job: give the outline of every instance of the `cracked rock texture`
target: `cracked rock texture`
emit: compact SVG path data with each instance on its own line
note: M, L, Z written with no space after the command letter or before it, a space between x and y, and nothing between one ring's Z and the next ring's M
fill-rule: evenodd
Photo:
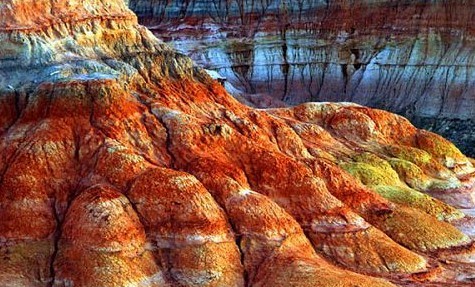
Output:
M449 138L471 156L475 156L475 108L475 31L473 24L475 17L475 1L447 0L424 1L418 0L381 1L311 0L289 1L280 0L232 1L222 0L162 1L130 1L130 7L139 14L141 22L149 26L159 37L173 40L177 48L189 55L197 62L217 71L235 87L248 94L258 94L247 99L256 106L264 107L280 105L284 102L293 105L309 101L349 101L364 105L388 110L406 116L419 127L430 129Z
M307 103L291 108L261 110L242 105L188 58L174 51L137 23L137 19L122 1L10 1L0 3L0 154L0 286L88 287L151 286L394 286L399 283L408 286L472 286L475 267L474 218L458 210L475 208L475 171L472 160L463 155L453 144L437 135L415 128L403 117L349 103Z

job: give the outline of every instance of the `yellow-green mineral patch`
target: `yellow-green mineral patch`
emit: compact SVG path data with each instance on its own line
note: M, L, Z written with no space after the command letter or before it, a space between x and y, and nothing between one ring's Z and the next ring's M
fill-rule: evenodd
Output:
M418 187L430 186L435 182L442 185L446 183L445 181L433 181L416 165L408 161L396 159L391 159L387 161L373 154L368 153L364 153L354 157L357 162L342 163L341 167L374 191L390 201L418 209L441 220L449 221L464 217L463 213L439 200L435 199L408 186L405 182L411 183L411 186Z
M387 161L391 164L393 169L397 172L401 180L403 181L411 187L417 190L425 191L429 191L435 189L444 189L457 188L461 186L461 182L454 176L450 177L445 180L438 179L429 177L422 169L412 162L401 159L392 158Z
M450 142L438 135L421 130L417 135L417 143L421 149L422 149L433 155L437 160L445 166L449 168L453 168L459 164L464 164L469 163L467 159L454 144Z
M372 189L385 198L395 203L409 206L420 210L430 215L434 216L439 220L449 221L457 219L463 218L464 214L457 209L450 206L441 201L415 190L407 187L381 185L372 187Z
M416 148L412 147L395 145L391 145L386 147L386 151L393 157L410 162L416 165L424 171L428 175L437 178L450 180L451 178L455 178L455 174L454 174L443 165L435 159L427 152L421 149Z
M470 238L451 225L447 223L438 220L432 216L419 212L415 209L411 209L406 207L401 207L385 217L377 226L397 242L413 250L424 252L466 245L470 242Z

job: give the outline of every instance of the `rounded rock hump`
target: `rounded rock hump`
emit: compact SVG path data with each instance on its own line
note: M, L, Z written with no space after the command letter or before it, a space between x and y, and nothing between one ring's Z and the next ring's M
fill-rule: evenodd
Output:
M465 284L470 276L454 276L471 268L475 249L468 234L474 236L475 220L450 205L475 208L473 163L450 143L427 132L419 131L399 116L347 103L309 103L285 109L258 110L242 105L186 57L165 46L140 24L122 1L11 1L0 2L0 265L0 286L103 286L107 287L124 286L392 286L396 283L420 280ZM433 266L444 263L445 271L435 272ZM461 272L457 260L466 262Z
M144 229L131 204L126 197L112 187L98 185L82 192L71 205L63 223L60 239L57 248L58 252L54 263L55 277L53 286L67 286L72 283L76 286L117 286L129 284L133 286L164 286L166 282L164 277L151 252L147 249Z

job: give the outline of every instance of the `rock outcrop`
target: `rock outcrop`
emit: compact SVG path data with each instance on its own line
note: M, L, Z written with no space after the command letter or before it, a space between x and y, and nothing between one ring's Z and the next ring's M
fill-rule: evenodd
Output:
M177 47L201 64L217 71L237 88L251 94L269 95L292 105L310 101L349 101L364 105L388 110L406 116L418 126L433 130L449 138L471 156L475 156L474 104L475 44L475 31L472 24L475 17L475 3L471 1L441 0L433 1L284 1L280 0L264 1L223 1L197 0L188 1L164 1L162 6L152 1L131 1L130 5L139 14L141 22L150 26L159 37L173 39ZM250 98L251 102L258 106L276 105L274 101Z
M239 103L188 58L171 49L138 24L135 16L122 1L93 0L78 2L9 0L1 2L0 49L0 286L315 286L391 286L395 283L472 285L475 251L471 238L474 234L475 219L456 208L475 208L475 170L473 162L448 141L432 133L417 129L401 116L348 103L308 103L291 108L267 110L252 109Z

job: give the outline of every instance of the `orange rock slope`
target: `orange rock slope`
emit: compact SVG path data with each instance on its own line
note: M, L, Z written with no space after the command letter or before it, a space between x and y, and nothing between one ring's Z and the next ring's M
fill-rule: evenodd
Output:
M347 103L309 103L288 109L256 110L240 104L187 58L164 45L138 24L135 17L121 1L23 1L7 0L0 3L0 286L340 286L376 286L450 284L457 280L458 286L470 286L475 251L470 238L475 232L473 219L456 208L475 208L473 164L449 142L431 133L414 128L408 121L396 115Z

